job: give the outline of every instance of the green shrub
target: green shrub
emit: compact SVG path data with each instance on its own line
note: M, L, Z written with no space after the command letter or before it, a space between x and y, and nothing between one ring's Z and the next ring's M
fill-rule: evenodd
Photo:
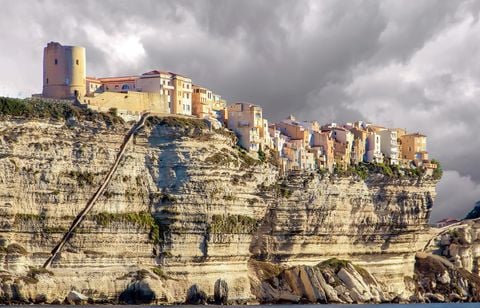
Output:
M166 274L165 273L161 267L154 267L153 269L152 267L152 272L154 273L162 279L166 280L171 279L170 276L169 276Z
M10 98L8 97L0 97L0 117L5 117L9 116L22 117L28 119L40 119L67 120L73 116L80 120L98 121L102 121L109 125L120 123L124 123L123 119L116 115L96 112L89 109L76 106L70 103L64 103L39 100Z
M432 177L437 180L440 180L442 178L443 174L443 170L441 165L439 161L434 159L432 159L431 162L432 163L437 165L437 168L433 170L433 172Z
M263 164L266 160L266 156L265 152L261 149L259 149L258 152L258 157L259 159Z
M205 130L209 128L207 123L205 120L193 118L189 118L177 117L173 116L171 117L151 117L147 119L148 125L153 126L153 125L173 127L180 128L192 129L200 131Z

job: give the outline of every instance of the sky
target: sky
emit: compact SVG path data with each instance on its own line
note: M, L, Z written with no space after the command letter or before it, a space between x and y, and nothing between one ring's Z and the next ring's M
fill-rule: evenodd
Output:
M0 96L26 97L42 91L42 54L47 42L57 41L63 44L85 46L87 51L87 75L99 77L138 74L154 69L173 71L191 77L196 83L214 90L229 101L247 101L261 105L269 121L277 121L291 114L302 120L317 120L322 123L364 120L391 127L405 128L411 132L421 132L427 135L430 157L437 159L443 164L444 176L436 188L438 193L432 214L432 222L447 216L463 217L480 198L480 101L480 24L479 19L480 1L432 0L361 1L351 0L201 1L122 1L42 1L0 0L2 11L0 41Z

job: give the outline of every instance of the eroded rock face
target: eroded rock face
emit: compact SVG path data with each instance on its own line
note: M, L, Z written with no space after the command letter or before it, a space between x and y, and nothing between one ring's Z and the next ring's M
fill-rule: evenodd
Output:
M415 300L421 302L455 302L460 301L464 302L479 301L480 299L479 293L480 289L480 277L462 268L458 268L442 256L432 255L425 253L418 253L415 269L415 273L418 278L415 282Z
M456 267L465 269L478 275L479 271L480 251L480 221L465 221L458 225L448 227L441 235L437 236L428 248L429 251L433 251L436 254L443 256L455 265Z
M404 276L412 276L415 261L414 254L425 243L428 217L435 193L435 183L427 181L403 180L389 180L382 177L370 177L366 182L350 178L320 178L315 175L293 174L286 179L282 189L288 192L289 198L279 198L269 193L267 195L269 206L255 239L252 243L251 250L255 256L291 265L314 265L323 260L333 257L349 260L367 269L386 284L391 292L402 293L405 289Z
M346 280L335 286L331 284L337 274L323 275L325 282L311 278L317 275L312 267L294 275L311 281L307 297L313 301L345 302L361 300L375 301L382 294L401 294L405 292L404 277L413 275L414 253L422 242L431 205L435 196L435 182L426 180L391 180L378 176L365 181L354 178L340 178L310 174L293 174L281 181L274 165L256 160L238 149L231 135L227 131L210 132L197 122L187 122L174 126L157 123L136 136L108 189L50 269L52 274L40 274L38 270L76 215L85 205L105 177L129 126L108 127L95 121L78 123L3 121L0 125L0 200L0 261L3 295L23 301L62 302L72 290L97 302L117 302L122 293L149 303L184 303L192 286L197 285L213 301L216 281L220 279L228 285L228 302L251 302L256 300L261 282L249 265L251 259L260 259L287 267L301 265L313 266L334 256L351 261L370 271L382 285L378 293L358 284L347 298L341 290L354 281L348 274L339 274ZM271 285L279 294L280 300L293 301L297 293L287 293Z

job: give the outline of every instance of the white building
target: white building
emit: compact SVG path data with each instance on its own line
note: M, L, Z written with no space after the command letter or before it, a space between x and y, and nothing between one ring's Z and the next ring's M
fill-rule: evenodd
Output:
M383 156L381 150L381 137L375 130L371 129L368 130L368 135L366 141L366 158L367 162L379 163L383 162Z
M398 144L397 131L390 129L386 129L377 132L381 138L381 151L385 156L385 157L389 159L391 165L399 165L399 151Z

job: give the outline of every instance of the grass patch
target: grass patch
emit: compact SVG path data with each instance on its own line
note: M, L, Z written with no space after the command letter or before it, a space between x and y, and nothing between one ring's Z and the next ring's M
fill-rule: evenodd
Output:
M161 267L154 267L153 269L152 267L152 272L154 273L162 279L167 280L172 278L166 274Z
M204 160L205 163L220 166L224 165L228 166L231 163L235 163L235 159L234 161L228 154L224 153L216 153L208 157Z
M332 258L322 262L315 266L322 270L323 269L332 269L336 274L341 269L347 267L350 262L345 260L341 260L336 258Z
M214 233L237 234L252 234L256 231L258 227L258 223L256 219L247 216L241 215L213 215L210 223L208 229L209 233Z
M12 243L6 247L6 252L9 254L19 254L24 256L28 255L28 253L26 249L20 245L15 243Z
M113 223L127 223L135 225L146 229L150 228L149 236L151 240L155 243L159 242L160 229L158 224L154 217L148 212L140 212L118 213L101 212L91 215L92 219L99 225L103 227L107 227Z

